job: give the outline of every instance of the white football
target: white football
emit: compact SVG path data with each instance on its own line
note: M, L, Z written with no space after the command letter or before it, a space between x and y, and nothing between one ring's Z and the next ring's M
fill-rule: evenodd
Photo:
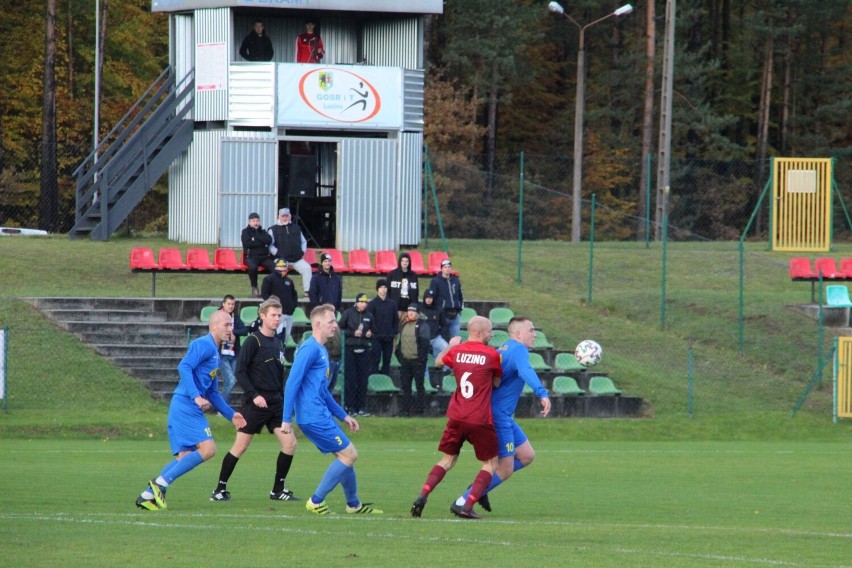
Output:
M577 346L574 354L579 363L586 367L590 367L596 365L601 361L602 355L602 348L596 341L590 340L582 340Z

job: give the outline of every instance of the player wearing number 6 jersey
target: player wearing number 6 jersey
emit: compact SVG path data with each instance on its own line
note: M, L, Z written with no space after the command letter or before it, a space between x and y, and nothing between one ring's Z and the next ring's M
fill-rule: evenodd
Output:
M508 325L508 332L510 339L498 349L501 355L502 379L500 387L493 390L491 397L491 407L499 444L498 464L488 487L480 497L479 503L487 512L491 510L487 494L511 476L516 471L530 464L535 459L535 452L525 433L515 421L513 416L525 384L530 386L542 406L541 414L546 417L552 408L547 392L529 362L529 350L535 342L536 333L534 323L527 317L516 316L511 319ZM470 489L456 501L457 505L465 503Z
M487 318L476 316L468 324L469 341L462 343L459 337L453 337L446 348L436 358L435 365L440 366L445 365L453 370L458 385L450 400L447 412L447 424L438 447L443 455L430 472L417 499L412 503L411 514L415 517L420 517L425 506L428 496L455 464L463 444L467 440L474 448L476 457L482 464L464 504L460 506L454 503L450 508L452 513L462 518L479 519L478 515L472 511L473 505L490 483L498 455L497 436L492 422L491 401L492 388L499 385L501 376L500 353L487 345L493 334L491 323Z

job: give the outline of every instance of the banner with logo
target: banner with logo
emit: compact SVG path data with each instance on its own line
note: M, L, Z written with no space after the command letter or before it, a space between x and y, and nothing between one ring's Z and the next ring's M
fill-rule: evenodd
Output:
M321 66L301 64L280 64L278 76L278 102L277 125L287 127L317 127L333 129L352 128L387 130L400 130L403 122L403 77L402 68L365 66Z

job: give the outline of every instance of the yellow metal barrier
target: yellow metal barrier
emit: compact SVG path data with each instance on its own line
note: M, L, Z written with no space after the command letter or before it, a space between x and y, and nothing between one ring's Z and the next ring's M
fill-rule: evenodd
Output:
M835 339L837 347L835 353L834 376L834 417L835 421L839 418L852 418L852 337L839 337Z
M831 243L831 196L832 160L827 158L772 158L772 234L771 245L773 251L828 251Z

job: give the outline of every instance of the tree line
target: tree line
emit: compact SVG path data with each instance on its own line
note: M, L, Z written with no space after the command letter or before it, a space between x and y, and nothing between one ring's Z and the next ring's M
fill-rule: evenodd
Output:
M668 209L692 216L704 215L713 238L728 238L737 231L732 222L720 220L721 211L750 212L767 177L768 156L836 157L836 178L842 190L851 182L852 5L846 0L738 0L679 0L676 13L671 145L673 199ZM436 162L435 179L447 223L479 225L482 217L515 204L518 154L527 156L526 179L533 185L570 193L579 29L563 18L555 17L541 0L447 0L443 15L427 17L425 139ZM0 30L5 56L0 65L0 224L38 225L51 230L64 230L73 197L72 171L92 148L95 13L93 3L76 0L21 1L6 7ZM648 198L645 179L655 180L666 1L637 0L630 16L613 17L585 29L586 81L583 198L592 194L611 211L641 216ZM168 17L150 12L150 0L111 3L101 0L101 136L114 125L168 63ZM582 26L614 11L621 3L608 0L573 0L563 4L570 17ZM142 204L139 218L149 222L166 214L163 189ZM565 224L565 216L552 213L552 225ZM737 176L718 173L736 163ZM471 211L472 195L481 211Z

